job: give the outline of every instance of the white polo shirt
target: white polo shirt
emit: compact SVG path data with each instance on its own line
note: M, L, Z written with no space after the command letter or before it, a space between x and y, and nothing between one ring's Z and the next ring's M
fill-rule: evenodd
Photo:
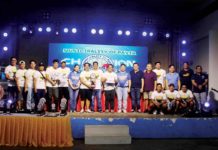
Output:
M68 77L70 73L70 68L69 67L61 68L62 67L58 68L58 69L60 73L60 82L59 87L68 87Z
M10 78L14 78L17 71L17 66L12 66L10 65L6 67L5 70L5 74L8 74ZM16 86L16 82L14 81L8 80L8 85L9 87L14 86Z
M19 87L24 87L25 83L25 74L27 70L25 69L18 69L15 76L16 76L16 77L18 81L19 86L18 84Z

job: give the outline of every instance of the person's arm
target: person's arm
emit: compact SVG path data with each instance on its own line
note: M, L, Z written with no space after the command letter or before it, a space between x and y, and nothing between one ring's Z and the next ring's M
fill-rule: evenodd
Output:
M85 81L87 80L84 79L84 77L80 77L80 79L81 83L89 88L91 88L91 85Z
M169 89L168 84L168 80L166 78L165 83L165 89L169 90L167 89Z
M182 89L181 88L181 82L179 78L178 83L178 90Z
M140 91L142 94L144 87L144 78L142 78L141 81L141 87Z
M202 85L202 86L206 86L208 83L208 79L205 79L205 81Z
M196 83L194 79L192 79L192 84L194 87L198 87L198 84Z
M35 76L33 79L34 92L37 93L37 78Z
M155 79L154 84L154 92L156 89L157 81Z
M19 92L21 91L19 84L19 77L17 73L16 72L15 79L16 85Z

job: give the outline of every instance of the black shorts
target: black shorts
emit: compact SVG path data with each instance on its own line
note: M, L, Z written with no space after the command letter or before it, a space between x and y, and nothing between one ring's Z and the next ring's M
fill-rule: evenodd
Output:
M80 89L80 96L81 100L87 100L87 98L90 102L92 100L92 96L93 90L91 89Z

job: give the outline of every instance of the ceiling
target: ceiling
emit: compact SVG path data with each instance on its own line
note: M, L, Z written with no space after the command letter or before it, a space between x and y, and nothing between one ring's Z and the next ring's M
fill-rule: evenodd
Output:
M116 9L130 11L135 11L157 15L167 20L171 23L179 24L183 25L192 23L206 16L218 8L218 0L0 0L0 25L6 24L10 22L19 21L19 18L26 15L39 10L44 10L44 11L57 8L57 9L76 8L83 8L92 9L99 8Z

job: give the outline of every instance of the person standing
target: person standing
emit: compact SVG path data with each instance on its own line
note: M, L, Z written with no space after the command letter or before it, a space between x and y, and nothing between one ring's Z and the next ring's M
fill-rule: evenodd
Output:
M91 70L91 77L94 77L90 79L92 80L92 81L95 85L94 90L93 88L92 101L92 111L94 111L95 97L97 98L97 104L98 112L101 112L102 111L101 96L102 90L101 92L102 86L102 81L103 75L103 71L99 69L98 62L94 61L96 62L93 62L93 70Z
M152 71L152 64L148 63L150 64L147 64L146 69L144 72L144 88L143 99L145 103L144 102L145 106L145 112L148 111L148 106L151 99L152 92L155 91L156 87L157 80L157 76L155 72Z
M128 87L129 87L130 78L130 74L126 72L126 66L125 64L121 64L120 66L120 70L117 74L117 88L116 90L118 102L118 113L121 113L123 110L123 113L126 113L127 111L127 106L128 92L130 92Z
M142 92L143 92L144 83L144 79L143 75L144 77L143 71L139 70L139 65L138 63L134 63L133 65L133 69L130 73L130 79L131 77L129 87L131 93L132 103L132 112L134 112L136 108L138 112L141 112L140 107L140 97Z
M33 76L36 71L35 69L36 65L36 61L34 60L30 60L29 64L30 66L28 70L26 71L25 76L25 92L27 92L26 108L28 112L29 112L33 111L31 110L35 108L32 107L35 105L34 97L33 84Z
M180 82L179 74L176 72L175 71L175 66L173 65L169 65L169 73L167 73L166 78L166 89L168 89L170 84L174 84L175 88L175 90L180 90L181 83Z
M105 104L106 112L109 112L109 104L110 106L110 112L114 112L114 105L115 93L115 89L117 81L117 77L116 73L113 72L113 68L114 69L112 64L109 64L107 70L104 74L104 79L103 77L104 85L105 96L106 102Z
M201 111L202 109L202 107L207 100L206 91L207 93L207 87L206 89L208 82L208 75L202 72L202 66L198 65L196 67L196 73L192 76L193 92L198 104L198 110Z
M81 81L80 89L81 105L81 111L79 112L83 113L85 110L87 113L91 113L90 106L90 105L92 98L92 93L94 88L94 84L92 84L91 79L91 75L90 66L92 66L88 63L84 63L84 71L81 72L80 77L80 83Z
M161 83L162 84L162 88L165 89L165 85L166 75L166 71L165 70L161 68L161 62L155 62L155 69L152 71L156 73L157 77L157 83Z
M58 68L59 64L59 60L58 59L54 59L53 62L53 66L47 68L46 71L46 80L47 80L46 84L48 97L47 102L48 111L54 111L58 112L58 106L59 92L58 88L60 81L60 73ZM52 104L52 97L54 101L54 102L53 106Z
M60 77L59 90L59 104L61 103L61 99L64 98L66 98L67 102L69 99L69 91L68 87L69 87L68 81L68 77L70 72L70 68L66 66L66 62L64 61L61 62L61 67L59 68L58 69L60 73ZM68 108L67 106L66 108Z
M69 74L68 78L69 80L68 79L69 86L70 102L70 108L71 112L76 112L77 98L78 98L80 83L80 78L79 65L74 65L74 67L73 71Z
M17 108L18 111L24 111L25 94L24 90L25 80L25 75L26 71L25 67L25 63L24 61L20 61L19 64L19 68L16 73L15 78L18 91L18 95Z
M18 96L18 92L15 80L15 75L17 71L17 59L15 57L11 57L10 60L10 65L8 65L5 69L5 73L8 85L8 98L12 100L14 104L17 100Z
M46 72L44 70L44 64L41 62L40 64L39 62L38 69L34 74L33 79L34 77L34 93L36 94L35 105L35 111L37 111L37 107L40 99L43 98L45 98L45 95L47 91L46 88Z
M192 82L191 80L194 73L193 71L190 67L188 62L184 62L183 64L183 68L180 72L179 74L181 82L181 85L186 85L189 90L192 90Z

